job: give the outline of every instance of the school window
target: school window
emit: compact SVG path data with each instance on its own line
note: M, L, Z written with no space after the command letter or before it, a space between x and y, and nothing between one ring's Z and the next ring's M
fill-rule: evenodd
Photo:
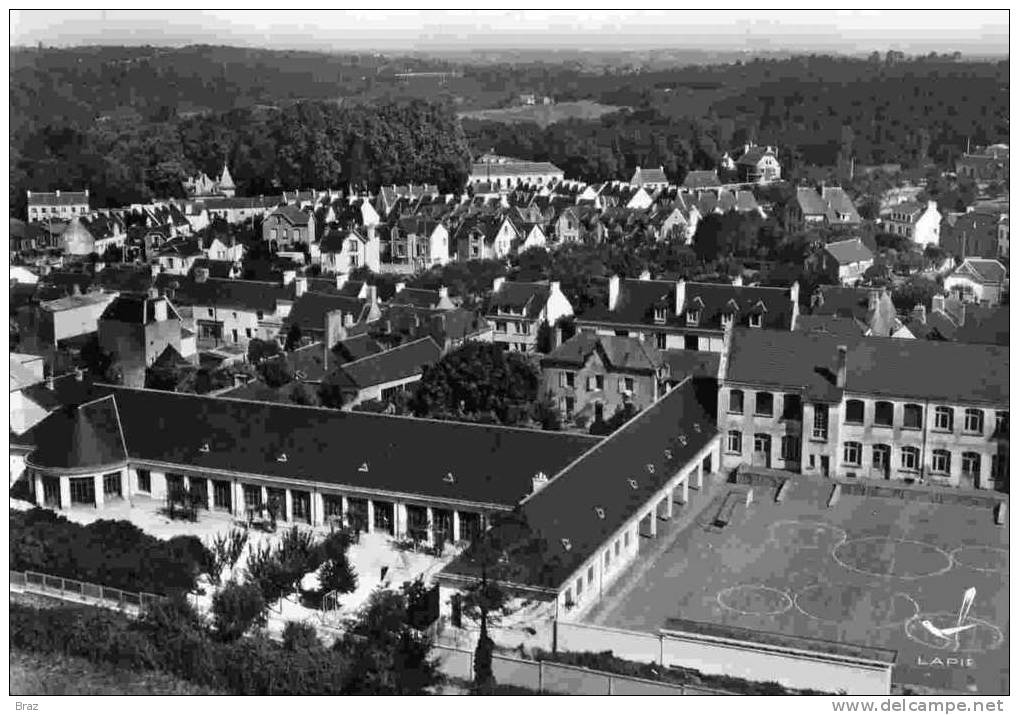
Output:
M755 415L770 417L773 415L773 409L774 397L772 393L768 392L757 392L755 398Z
M954 410L950 407L940 406L935 408L935 429L945 431L951 431L953 428L953 416Z
M619 557L621 550L621 545L619 540L617 539L614 544L614 546L615 556Z
M594 582L595 571L595 567L593 565L588 568L587 578L589 586L593 586Z
M802 420L802 403L800 395L786 394L783 399L782 419L787 420L794 420L798 421Z
M666 338L666 334L660 332L655 335L656 348L660 350L666 349L667 343Z
M964 432L979 434L983 432L983 411L978 409L967 409L965 413Z
M737 430L732 430L728 432L727 439L727 452L737 454L742 452L742 433Z
M846 413L845 422L848 424L863 424L864 420L864 403L860 400L848 400L846 404Z
M114 472L103 475L103 494L109 496L121 496L121 472Z
M812 438L816 440L826 440L828 435L828 405L817 404L814 408L814 417L812 433Z
M844 445L844 451L843 458L845 463L850 466L858 466L861 464L862 454L862 445L858 442L846 442Z
M727 328L731 326L733 321L733 314L728 313L721 316L721 324L723 329Z
M922 407L915 404L906 404L903 410L903 429L920 429L922 425Z
M583 590L583 576L577 579L575 586L576 593L579 595Z
M248 339L252 338L252 331L250 328L246 328L245 331L246 336Z
M880 401L875 404L875 409L874 424L878 426L885 426L892 427L894 418L894 407L892 403L884 401Z
M731 390L729 394L729 413L738 414L742 414L744 410L744 393L740 390Z
M994 454L991 458L991 473L993 480L1000 481L1007 479L1009 471L1008 458L1008 454Z
M877 444L872 447L872 467L878 469L885 469L889 466L891 448L887 445L883 444Z
M496 332L505 333L507 332L507 323L504 321L496 321Z
M916 471L919 467L919 450L914 447L902 447L900 454L900 465L903 470Z
M981 463L980 454L972 452L963 452L961 460L963 474L972 478L979 476Z
M137 469L137 490L141 492L151 492L151 475L149 470L143 469Z
M1007 436L1009 425L1009 413L1005 411L995 411L995 436Z
M948 450L936 449L932 451L932 461L931 465L932 471L936 473L947 474L950 472L951 462L951 454Z
M574 373L569 371L562 371L560 374L560 387L574 388L575 377Z

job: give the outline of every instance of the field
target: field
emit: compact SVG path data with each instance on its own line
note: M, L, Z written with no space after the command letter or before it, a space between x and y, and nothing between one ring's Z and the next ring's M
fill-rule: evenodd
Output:
M721 529L711 524L727 489L650 564L644 563L638 583L623 584L586 618L590 622L610 627L656 632L671 617L894 649L898 654L892 681L900 686L1000 694L1008 692L1008 529L995 526L991 509L913 500L843 495L833 508L825 507L831 484L798 479L788 485L784 503L774 502L774 488L755 486L754 504L738 507L732 523ZM964 593L975 588L971 609L963 607Z
M590 120L597 119L603 115L622 110L626 107L608 105L588 100L581 100L574 102L567 102L551 105L524 105L512 107L469 111L460 113L460 118L467 119L494 121L506 123L533 123L543 127L569 119Z

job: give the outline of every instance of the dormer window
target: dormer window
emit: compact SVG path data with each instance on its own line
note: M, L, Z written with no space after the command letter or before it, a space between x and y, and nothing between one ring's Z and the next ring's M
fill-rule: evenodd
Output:
M694 310L686 312L686 321L687 325L691 325L695 326L699 324L701 314L699 310Z
M277 456L276 461L282 463L286 463L288 460L286 453L281 453L281 454Z
M565 551L570 551L573 546L569 538L564 538L560 540Z
M455 478L451 472L447 472L447 473L443 479L444 483L449 483L451 484L455 482Z
M634 478L633 480L632 478L628 480L628 483L631 488L631 489L636 490L638 487L638 483Z
M749 315L749 326L752 328L762 328L762 315L760 314Z
M367 462L363 462L358 469L359 472L364 473L368 472L369 470L368 464Z
M662 324L666 323L668 309L664 306L656 306L654 309L654 319L655 323Z
M202 453L209 453L210 451L210 446L208 442L204 442L198 450Z
M731 326L733 322L733 317L734 317L732 313L723 313L721 317L721 324L723 328L727 328Z
M603 508L599 507L595 507L595 512L598 518L600 519L604 519L605 517L605 512Z

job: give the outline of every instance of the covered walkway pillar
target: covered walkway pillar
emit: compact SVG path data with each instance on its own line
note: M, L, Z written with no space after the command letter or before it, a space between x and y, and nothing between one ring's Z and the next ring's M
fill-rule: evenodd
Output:
M452 515L452 537L454 542L460 542L460 522L459 513L457 510L453 510Z

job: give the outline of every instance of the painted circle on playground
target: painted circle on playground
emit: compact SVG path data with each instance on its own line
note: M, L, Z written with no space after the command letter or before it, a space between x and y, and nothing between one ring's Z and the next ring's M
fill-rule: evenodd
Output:
M949 571L953 564L951 556L939 547L924 542L880 536L858 538L843 542L833 549L832 558L846 569L869 576L910 580L938 575Z
M914 600L906 594L896 593L871 585L818 583L800 590L794 597L794 604L798 611L809 617L826 623L837 624L864 618L874 628L898 627L918 613L918 608Z
M842 529L829 523L818 521L782 520L769 525L769 539L785 546L806 549L828 549L845 541L847 533Z
M722 590L717 595L716 600L722 608L743 615L779 615L789 610L793 604L792 600L785 591L758 584L744 584L730 587Z
M975 571L996 573L1005 575L1009 574L1009 555L1008 550L995 547L977 545L959 547L951 552L951 558L955 564Z
M996 649L1005 641L1001 629L984 619L968 615L960 625L957 614L949 612L935 612L933 613L919 613L905 623L905 633L911 640L932 649L960 653L980 653ZM963 630L943 636L931 631L928 624L939 630L961 627Z

